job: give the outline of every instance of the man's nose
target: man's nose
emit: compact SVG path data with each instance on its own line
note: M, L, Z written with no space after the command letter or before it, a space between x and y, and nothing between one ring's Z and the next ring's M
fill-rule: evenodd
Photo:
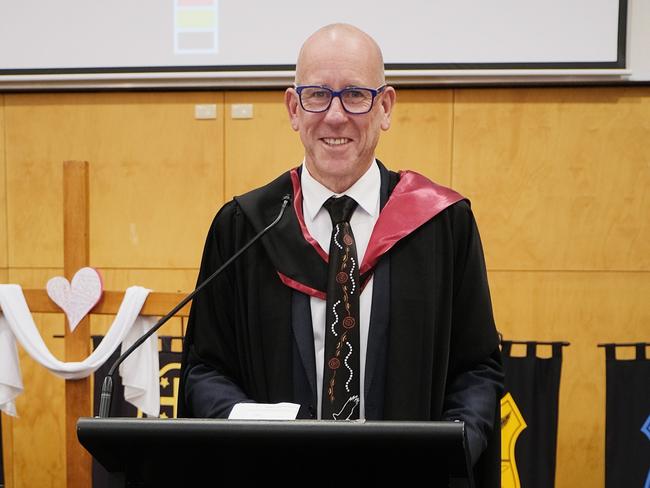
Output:
M340 97L334 97L326 114L325 119L330 122L340 122L346 120L347 116L347 113L343 107Z

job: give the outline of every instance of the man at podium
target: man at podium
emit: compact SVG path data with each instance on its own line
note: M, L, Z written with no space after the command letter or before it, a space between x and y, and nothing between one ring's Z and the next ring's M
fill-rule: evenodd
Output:
M294 86L286 90L285 101L292 129L298 132L305 150L302 164L262 187L235 198L218 212L207 235L198 282L202 282L275 218L287 194L291 200L286 212L275 226L194 298L184 347L179 400L179 417L227 418L235 404L292 402L301 406L297 417L336 420L464 420L471 460L476 463L493 433L502 387L502 370L481 242L469 202L464 197L411 171L389 171L374 155L381 132L389 129L397 93L385 83L382 52L372 37L350 25L336 24L320 28L305 41L298 56Z

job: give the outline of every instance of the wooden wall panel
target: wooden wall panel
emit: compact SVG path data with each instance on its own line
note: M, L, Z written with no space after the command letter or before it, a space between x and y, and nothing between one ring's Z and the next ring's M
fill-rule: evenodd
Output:
M560 395L556 487L591 486L604 486L605 396L605 355L603 349L597 347L597 343L647 341L650 336L650 308L647 303L650 292L650 272L521 272L493 271L489 275L497 325L505 338L515 340L569 341L571 345L564 349Z
M16 402L19 417L13 420L13 443L14 447L13 466L15 488L29 488L37 486L65 487L65 437L64 380L53 374L32 359L23 349L19 347L20 364L25 390ZM63 334L64 321L63 316L48 314L34 314L34 319L48 348L57 358L63 358L63 339L57 339L52 336Z
M64 422L64 380L54 375L33 360L20 348L19 355L25 391L16 402L19 418L13 420L13 443L14 447L13 466L15 488L29 488L37 486L65 487L65 468L64 447L65 443ZM59 358L63 358L63 340L54 338L54 334L63 334L64 321L63 316L55 316L51 314L34 314L34 318L46 344L52 353Z
M63 276L63 267L59 268L8 268L8 278L11 283L15 283L20 285L24 288L36 288L45 289L47 281L52 277L57 276Z
M284 103L284 91L277 90L260 92L227 92L225 99L225 191L226 200L267 183L286 171L301 164L303 157L303 150L298 134L292 130ZM233 104L253 104L253 119L231 119L231 109Z
M453 182L458 190L471 198L480 221L489 266L495 269L650 270L650 200L646 191L650 184L650 88L586 88L457 90L454 112L454 149Z
M128 106L127 114L122 101L117 99L105 124L119 150L112 150L98 156L97 170L91 174L91 263L104 267L130 267L183 268L198 267L207 227L211 218L223 199L223 93L148 94L146 100ZM216 104L218 117L214 120L195 120L194 115L194 104ZM130 120L128 124L119 125L123 119Z
M383 134L377 155L393 169L414 169L465 194L472 200L486 251L498 327L507 338L530 340L568 340L572 345L565 352L561 391L557 487L603 486L604 427L604 354L596 342L649 340L649 228L650 202L646 194L650 177L650 87L550 88L400 90L391 129ZM101 269L106 289L122 289L135 284L161 291L189 291L193 288L206 232L218 207L225 200L265 183L303 160L300 139L290 128L281 90L259 92L19 94L3 95L4 135L0 142L0 196L0 233L5 215L7 238L0 237L0 279L42 289L49 278L62 273L62 160L88 159L91 170L91 264ZM21 418L11 421L13 470L17 486L63 486L63 382L27 359L21 365L30 385L20 402ZM217 120L199 121L192 119L195 103L217 103ZM54 315L36 319L47 334L63 333L63 317ZM230 110L233 103L253 103L254 119L231 120ZM105 331L113 317L93 317L92 332ZM176 319L162 332L176 335L182 324ZM56 340L50 338L53 352L63 348Z
M116 268L99 268L105 290L124 290L126 287L136 285L146 287L158 292L189 293L195 286L198 273L198 268L179 269L136 269L132 268L128 269Z
M63 266L62 160L74 158L74 151L66 148L62 150L61 146L83 144L84 135L69 132L67 123L68 113L57 113L56 106L58 99L47 95L5 95L5 131L7 166L7 226L9 235L8 250L8 262L13 266L31 266L50 267ZM86 132L91 133L93 128L86 124ZM68 104L73 104L72 96L68 95Z
M7 267L7 232L6 209L6 176L5 143L4 102L4 96L0 94L0 269Z
M198 267L207 222L223 199L222 176L223 93L134 93L15 95L7 96L7 162L9 185L10 262L12 266L57 266L62 263L61 210L62 161L69 159L87 160L90 164L90 187L91 265L110 267L156 267L161 268ZM217 105L217 120L194 120L194 104L209 103ZM34 241L46 244L35 253Z
M451 185L452 118L453 112L452 98L453 90L398 90L397 100L392 117L390 130L382 133L376 155L391 170L403 170L407 169L419 172L445 186Z
M24 387L24 393L18 397L16 404L19 417L12 420L13 464L14 488L29 488L37 486L65 487L66 481L64 450L65 441L64 426L65 421L64 396L64 380L53 374L34 360L19 346L19 355ZM63 334L65 325L63 314L34 314L34 320L48 349L59 359L64 358L64 347L63 340L54 336ZM19 283L26 288L42 287L49 277L62 274L62 269L9 269L9 280L14 283Z
M2 424L2 435L0 439L0 443L2 444L2 453L5 484L6 488L13 488L13 454L14 450L13 445L13 418L3 413L0 416L0 421ZM5 268L0 268L0 283L8 283L8 270Z
M567 340L590 347L597 342L614 342L647 341L650 336L650 307L647 299L650 295L650 272L523 272L491 271L489 275L497 324L503 335L521 339L530 336L542 341ZM574 353L573 344L566 354Z

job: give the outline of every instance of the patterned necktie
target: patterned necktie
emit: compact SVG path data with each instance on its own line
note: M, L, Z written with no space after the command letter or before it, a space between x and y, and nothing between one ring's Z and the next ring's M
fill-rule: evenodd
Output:
M359 266L355 241L349 221L358 202L347 196L337 198L331 197L324 204L330 215L333 226L329 252L328 284L327 288L325 345L323 383L322 418L338 420L359 419L360 388L359 311Z

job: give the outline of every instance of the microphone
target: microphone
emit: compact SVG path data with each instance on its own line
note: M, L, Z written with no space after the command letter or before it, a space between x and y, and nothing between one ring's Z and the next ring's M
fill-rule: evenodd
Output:
M151 328L136 341L123 353L118 357L109 370L103 382L98 415L99 418L108 418L110 415L110 411L113 389L113 375L121 363L137 348L182 308L201 290L241 255L253 244L280 221L285 211L291 200L290 194L285 194L282 199L282 206L275 220L257 234L253 238L199 285L188 295L179 302L168 314L163 317Z

